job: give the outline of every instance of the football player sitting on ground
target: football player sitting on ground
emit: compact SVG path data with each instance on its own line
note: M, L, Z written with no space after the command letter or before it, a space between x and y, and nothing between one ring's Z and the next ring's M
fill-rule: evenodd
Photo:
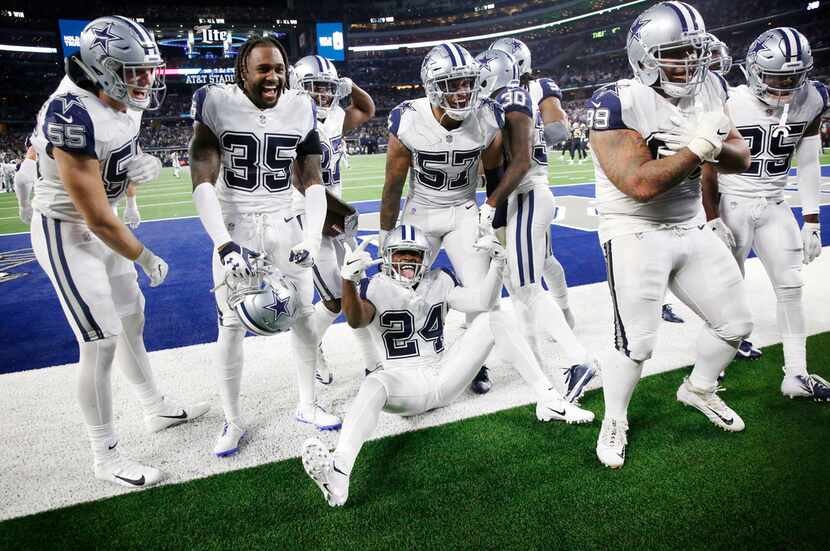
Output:
M474 287L460 287L452 272L444 269L429 269L431 245L420 228L406 224L393 228L384 241L381 261L375 261L363 250L367 242L346 255L343 270L343 309L350 327L376 326L387 356L383 370L373 373L364 380L347 414L336 450L332 453L315 437L303 444L303 466L318 486L331 506L342 506L348 498L349 475L362 446L374 431L381 411L406 416L416 415L449 404L468 386L495 344L502 356L508 359L534 391L537 400L536 415L540 421L562 420L568 423L586 423L593 420L594 414L568 402L552 387L528 348L522 348L518 329L494 303L499 300L506 259L504 249L494 237L485 238L486 247L492 257L486 276ZM444 323L448 308L479 314L449 351L445 352ZM365 268L382 261L382 271L370 279L362 278Z
M164 397L155 384L144 342L144 297L138 285L134 262L138 263L149 278L151 287L159 286L169 273L167 264L141 243L114 214L113 205L123 196L129 182L141 184L157 179L161 164L154 156L140 153L137 147L142 110L157 107L164 91L163 62L152 34L131 19L111 15L91 21L80 34L80 52L67 59L67 76L41 109L33 138L41 177L35 183L31 229L32 245L39 264L48 275L79 344L78 396L93 453L95 478L131 488L151 486L163 477L158 469L132 461L118 451L119 438L114 432L110 374L115 357L141 402L146 430L154 432L195 419L208 410L206 402L182 408Z
M818 134L822 116L830 107L826 85L806 78L814 64L809 43L801 33L791 28L777 28L766 31L751 44L746 59L747 84L731 89L727 104L739 131L749 144L752 161L748 170L740 174L717 174L713 170L704 174L703 196L709 225L731 250L742 272L750 247L758 255L772 284L777 300L777 325L782 338L784 361L781 391L786 396L830 400L830 385L822 378L808 373L806 353L806 323L802 297L802 264L810 264L821 252L819 213L820 171L820 142ZM794 151L798 164L798 183L804 220L801 232L784 195Z

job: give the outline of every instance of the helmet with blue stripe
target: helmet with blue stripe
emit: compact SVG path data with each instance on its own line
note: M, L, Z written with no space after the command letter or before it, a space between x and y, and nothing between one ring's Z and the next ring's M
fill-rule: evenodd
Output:
M713 35L712 36L713 40L711 49L712 53L712 60L708 69L723 76L727 75L731 71L733 59L729 47L722 41Z
M424 58L421 68L421 79L425 89L427 97L432 105L438 107L449 117L458 121L466 119L473 111L477 103L478 93L479 66L471 54L464 48L453 43L444 43L433 48Z
M246 329L258 335L269 336L288 331L296 321L297 293L295 285L286 278L260 255L255 261L255 273L241 282L228 277L225 283L229 288L227 303L235 311L240 321Z
M523 42L515 38L505 37L496 40L491 45L489 49L496 50L500 50L512 56L515 60L519 71L519 75L532 74L531 65L531 53L527 45Z
M633 23L628 34L626 48L629 62L637 79L646 86L657 86L667 95L673 97L695 96L706 79L709 65L712 59L711 49L714 38L706 31L705 23L697 10L685 2L669 1L657 4L644 11Z
M750 45L746 59L746 69L748 86L754 94L767 103L774 105L790 103L798 91L806 85L808 72L813 68L813 58L808 40L798 31L789 27L780 27L765 31Z
M322 121L326 119L332 108L338 105L340 98L338 92L340 83L337 71L334 65L330 60L318 55L312 55L301 58L293 66L293 75L290 84L292 88L303 90L309 93L317 105L317 118Z
M431 264L431 252L430 245L422 229L412 224L401 224L388 233L381 247L382 261L382 273L389 277L394 281L406 287L412 287L418 283Z
M160 107L166 92L164 69L165 65L153 34L134 20L120 16L105 16L94 20L85 26L80 35L79 54L68 58L67 63L77 65L92 82L98 85L109 97L136 110L152 110ZM72 68L67 65L67 74Z
M518 66L515 59L510 54L498 49L489 49L476 56L476 60L481 67L479 77L479 88L483 96L490 97L495 92L505 87L512 86L514 87L519 86L519 81L520 75Z

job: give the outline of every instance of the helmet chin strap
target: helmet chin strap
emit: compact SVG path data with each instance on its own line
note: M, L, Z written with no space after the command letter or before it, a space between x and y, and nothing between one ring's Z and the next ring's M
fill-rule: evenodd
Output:
M781 117L776 128L772 132L772 136L775 137L781 135L786 138L789 137L789 131L787 125L787 120L790 103L785 103L784 106Z

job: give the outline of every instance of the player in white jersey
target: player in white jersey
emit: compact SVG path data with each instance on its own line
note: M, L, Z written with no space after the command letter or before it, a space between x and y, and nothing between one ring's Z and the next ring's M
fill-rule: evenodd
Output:
M14 177L14 189L18 201L19 217L24 224L29 225L32 217L32 212L31 199L35 181L38 177L37 170L37 154L35 149L31 144L31 139L27 137L26 143L27 150L21 163Z
M515 344L522 341L519 330L499 308L492 308L499 298L505 261L504 249L494 236L485 237L486 245L482 244L493 257L485 276L470 287L462 287L450 270L429 268L432 245L422 230L414 225L404 224L395 228L387 235L382 248L382 271L369 279L363 277L364 270L377 262L361 247L347 255L343 270L343 307L348 323L353 327L375 326L386 355L384 369L365 378L345 418L341 436L333 453L318 439L308 439L303 446L303 464L308 474L318 485L330 506L342 506L348 498L349 476L362 445L374 432L381 411L406 416L416 415L449 404L467 387L494 345L508 358L533 390L537 401L536 414L540 421L560 420L570 423L585 423L593 420L593 414L565 401L550 384L530 351ZM444 333L445 316L449 308L478 315L450 351L445 352Z
M706 322L696 345L697 357L693 370L677 390L677 400L700 411L717 426L727 431L743 431L744 421L717 396L717 376L730 363L741 340L751 332L752 322L741 276L727 249L705 226L700 199L700 172L715 169L724 173L746 171L750 153L724 108L728 87L721 76L707 71L711 58L711 38L697 9L683 2L661 2L642 13L632 24L627 39L628 58L636 79L620 81L597 91L586 105L591 123L590 137L597 180L598 209L600 214L599 236L605 255L614 313L616 349L603 371L606 412L596 449L600 462L611 467L623 466L628 429L627 408L641 374L643 362L651 357L655 344L663 300L667 287Z
M170 159L171 163L174 173L174 177L179 178L181 170L181 166L178 152L174 151L170 155Z
M342 198L341 163L346 153L343 135L357 128L374 116L375 110L374 103L369 94L347 77L340 78L333 63L322 56L307 56L294 63L292 87L309 92L317 107L318 131L322 149L322 182L326 190L338 198ZM344 254L343 240L345 236L330 237L324 235L319 254L313 267L314 285L321 299L315 306L315 312L312 319L316 334L322 335L340 313L340 270ZM364 355L365 371L369 373L379 368L382 364L378 351L372 342L367 330L357 330L356 335ZM318 381L324 384L330 384L334 378L322 353L318 361L316 376ZM304 208L304 196L296 186L293 193L295 215L302 215ZM339 105L339 100L351 97L351 103L344 109Z
M830 400L830 386L824 379L808 373L806 358L806 323L802 300L802 262L807 265L821 253L819 214L820 168L820 140L818 134L822 117L830 107L827 87L820 82L807 80L807 75L814 65L810 47L806 38L795 29L785 27L767 30L750 45L746 64L748 83L731 89L727 104L738 130L747 142L752 158L749 169L739 174L710 174L704 181L704 201L710 226L731 249L742 271L750 249L754 249L761 261L773 286L777 300L777 322L784 349L784 377L781 387L782 394L792 397L810 397L817 400ZM801 232L783 193L788 181L791 160L795 154L798 162L798 183L804 220Z
M568 117L561 104L562 92L558 85L551 78L532 78L532 57L529 48L520 40L513 38L501 38L492 43L490 49L501 50L513 56L519 68L521 86L529 91L532 103L538 107L544 126L545 142L549 148L569 138L569 124ZM544 261L543 276L550 292L562 310L570 326L574 328L575 320L569 308L567 286L564 269L553 254L552 248L549 248Z
M313 288L311 267L319 253L326 208L325 192L321 182L321 148L317 130L316 106L308 94L287 88L287 54L274 37L253 37L244 44L237 58L235 83L204 86L193 95L192 114L195 120L189 155L194 199L201 220L214 245L213 274L217 286L226 281L239 282L253 274L252 255L263 254L296 288L297 305L291 336L292 347L295 353L299 392L299 402L295 416L298 421L312 424L322 430L338 429L341 421L316 403L314 376L319 338L311 327ZM221 286L215 293L219 316L219 334L217 342L218 379L226 422L212 450L218 457L236 454L246 429L239 402L245 328L236 311L228 303L228 286ZM296 171L305 190L305 216L302 224L292 213L292 173Z
M408 173L410 178L408 195L400 217L402 222L415 224L423 229L431 243L433 260L443 246L460 280L468 285L481 280L487 270L488 256L474 248L478 235L479 208L475 202L480 162L487 178L497 177L502 163L500 127L503 119L500 107L488 98L478 98L477 84L479 65L465 48L450 43L434 47L425 57L421 67L421 78L428 96L402 103L391 111L388 120L389 133L385 183L382 197L380 218L381 238L397 224L403 187ZM474 384L475 392L484 393L491 388L485 367ZM474 315L468 315L468 324Z
M183 409L166 400L155 385L143 339L144 303L133 262L138 262L155 287L163 282L168 272L167 264L139 241L114 214L112 205L123 195L129 182L144 183L157 178L160 164L154 157L141 153L137 145L142 109L154 107L164 90L163 78L157 72L164 65L151 34L132 20L115 16L98 18L87 25L80 35L80 52L67 60L67 77L41 108L32 141L37 154L39 175L35 183L31 229L32 245L38 262L49 277L79 344L78 395L93 453L95 478L130 487L152 486L163 477L158 469L136 463L119 453L113 425L110 374L115 357L142 403L147 431L153 432L201 416L209 407L204 403Z
M548 251L549 230L555 214L553 199L548 187L547 149L544 139L544 124L537 106L532 102L527 91L518 86L518 68L512 56L500 50L488 50L476 57L481 65L481 89L483 94L494 98L504 112L504 156L508 159L507 169L494 185L488 184L488 195L482 211L494 213L496 208L506 210L506 238L510 272L510 278L506 283L523 326L525 335L540 362L545 359L539 347L539 328L544 327L562 346L570 366L563 372L568 385L566 396L577 399L595 373L594 361L575 336L562 311L550 294L545 292L541 284L543 263ZM487 220L482 220L479 229L482 234L493 233L495 214Z

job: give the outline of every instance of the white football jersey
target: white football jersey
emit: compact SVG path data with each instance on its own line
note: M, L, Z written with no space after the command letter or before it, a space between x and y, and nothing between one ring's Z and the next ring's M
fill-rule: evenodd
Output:
M101 102L96 95L77 86L66 76L56 91L45 102L38 115L35 130L32 135L32 144L37 152L39 178L35 181L33 207L48 217L75 222L83 222L83 217L75 206L59 177L58 168L52 152L55 147L71 153L82 154L99 159L103 183L109 202L114 205L125 193L128 183L126 166L131 158L139 152L138 141L142 112L133 110L117 111Z
M195 120L207 126L217 136L222 154L222 165L216 185L216 191L224 214L290 211L292 199L292 169L299 150L317 127L316 106L307 93L290 89L284 90L276 106L266 109L260 109L254 105L239 86L230 83L204 86L194 93L191 114Z
M654 88L646 86L638 81L625 79L597 90L586 105L590 131L630 129L639 133L646 142L654 159L658 159L658 149L665 144L652 137L656 133L670 126L669 119L676 115L694 116L700 113L723 109L727 98L727 84L721 76L711 72L695 96L670 101L658 93ZM703 218L699 169L692 171L686 180L648 202L639 202L621 192L606 176L595 155L594 164L596 179L596 193L600 220L598 234L603 243L617 236L649 231L668 225L692 225L706 222Z
M171 154L171 161L174 165L179 163L179 157L178 153L175 153L175 152Z
M523 88L515 87L506 87L496 96L495 100L501 107L506 115L513 111L523 113L530 117L533 123L530 128L532 153L530 168L512 194L526 193L539 183L548 185L548 165L547 148L544 133L544 123L538 106L538 102L534 102L529 92ZM509 163L510 141L509 132L505 132L503 144L505 157Z
M546 78L532 79L528 83L528 88L533 104L537 106L544 100L550 97L555 97L561 101L562 97L562 93L559 87L552 79Z
M820 82L810 81L800 91L789 106L787 121L788 135L776 131L784 107L771 107L758 99L745 84L731 90L727 105L738 130L746 140L752 157L750 168L742 174L721 174L718 179L720 192L747 197L764 197L781 198L788 179L791 160L806 128L830 107L827 88Z
M341 163L345 150L345 145L342 135L345 116L345 110L338 105L333 107L323 122L318 121L317 131L319 136L322 152L321 160L322 178L322 184L329 191L338 197L342 197ZM304 211L305 199L303 194L294 187L293 191L292 208L293 213L300 213Z
M362 280L359 289L360 296L373 304L376 310L372 323L377 331L372 333L380 336L380 345L385 351L385 368L437 365L444 351L444 321L448 308L448 295L459 283L451 271L436 268L426 272L415 288L406 288L382 273Z
M460 205L475 198L475 191L479 182L478 167L481 154L496 136L503 124L503 117L499 106L487 99L481 100L472 114L466 118L458 128L450 131L440 125L433 114L429 100L425 97L401 103L391 111L388 120L389 131L410 151L412 163L409 176L408 201L415 205L430 207L448 207Z

